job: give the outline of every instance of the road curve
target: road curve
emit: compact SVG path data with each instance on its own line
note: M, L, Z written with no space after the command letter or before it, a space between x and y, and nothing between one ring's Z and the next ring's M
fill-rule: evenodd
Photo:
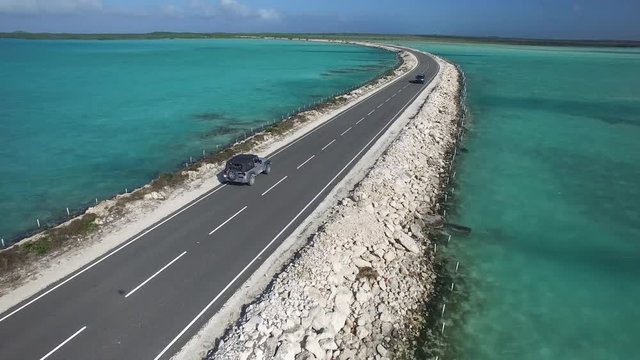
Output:
M0 315L0 359L168 359L208 320L271 253L313 210L358 161L402 112L434 78L439 70L439 65L432 57L413 51L419 61L418 67L399 80L326 122L297 141L287 145L270 155L274 166L271 174L258 176L255 186L218 185L207 193L95 261ZM426 84L409 83L418 73L426 73Z

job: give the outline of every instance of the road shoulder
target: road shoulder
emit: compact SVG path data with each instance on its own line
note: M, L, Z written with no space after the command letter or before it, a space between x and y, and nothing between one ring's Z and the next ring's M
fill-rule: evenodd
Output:
M0 314L5 311L70 275L105 256L131 239L146 231L181 209L215 190L219 184L216 175L223 169L223 162L204 162L197 167L178 173L187 179L185 183L173 187L167 186L160 191L148 192L148 185L127 194L118 195L112 199L106 200L87 210L87 214L96 215L97 230L90 234L75 237L64 247L52 253L28 263L13 271L0 274ZM258 136L262 139L254 148L245 150L266 156L301 138L318 127L394 82L416 66L417 60L411 55L405 52L403 64L391 74L333 99L321 109L312 109L293 115L291 121L292 127L282 134L274 135L259 132L244 142L248 143ZM47 236L42 233L21 242L37 241ZM63 228L77 219L73 219L57 228ZM11 251L10 247L4 251Z
M175 357L181 359L212 359L245 358L259 355L288 359L305 352L317 357L364 358L377 354L384 357L403 352L407 339L415 334L415 325L412 319L429 298L435 276L432 265L433 244L424 234L425 219L438 211L442 181L447 175L446 157L455 144L459 112L459 74L453 65L438 58L441 68L437 77L376 143L308 218L281 245L223 307Z

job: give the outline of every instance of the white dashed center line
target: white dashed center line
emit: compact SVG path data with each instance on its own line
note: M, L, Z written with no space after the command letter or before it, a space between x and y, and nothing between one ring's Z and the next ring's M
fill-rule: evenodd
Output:
M375 109L371 111L367 114L369 115L373 114L375 111Z
M125 295L125 299L131 295L141 288L142 287L171 265L187 253L187 251L185 251L182 253L151 276L135 288Z
M362 118L355 123L358 124L364 120L365 118L364 117Z
M77 336L87 328L86 325L72 335L48 353L42 357L41 356L40 360L44 360L46 359L58 350L67 343Z
M324 146L321 150L322 151L323 151L336 141L336 139L333 139L333 140Z
M284 176L284 177L268 189L260 195L263 196L266 194L287 178L289 176Z
M228 219L213 230L208 234L211 235L221 228L223 226L234 218L247 208L247 206L244 207L233 215Z
M378 109L383 106L383 104L379 104L377 107L377 109Z
M352 129L352 127L349 127L349 128L344 131L344 132L339 135L342 136Z
M296 169L299 169L315 157L315 155L312 155L312 156L299 165L298 165Z
M223 289L184 327L161 351L153 360L158 360L192 327L236 282L275 242L316 200L360 155L370 144L374 142L378 137L396 118L420 94L418 92L414 97L397 112L373 137L324 187L317 193L283 229L250 261Z

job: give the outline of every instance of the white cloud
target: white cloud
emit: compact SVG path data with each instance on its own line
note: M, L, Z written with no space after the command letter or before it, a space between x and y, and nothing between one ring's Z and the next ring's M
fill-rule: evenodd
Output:
M216 19L243 19L270 22L275 22L281 20L281 14L274 9L254 8L246 5L238 0L183 0L179 2L170 2L150 8L136 8L129 5L122 5L118 7L104 5L103 0L0 0L0 14L74 14L99 13L124 16L147 16L152 15L179 18L198 17Z
M184 9L175 5L171 4L168 4L161 7L161 9L162 13L166 16L178 18L183 18L184 16Z
M241 3L237 0L221 0L219 1L221 9L229 15L234 16L245 18L255 18L260 20L269 21L276 21L280 20L281 16L276 10L272 9L259 9L255 10Z
M257 13L260 19L268 21L276 21L280 20L281 16L278 12L272 9L259 9Z
M247 6L242 4L235 0L220 0L220 4L221 8L233 14L238 15L244 17L249 17L253 15L251 9Z
M162 9L163 14L167 16L178 17L195 16L209 18L228 18L255 19L263 21L279 21L281 17L280 13L273 9L254 9L236 0L184 0L184 6L169 5L165 5Z
M188 6L190 12L198 16L210 18L208 17L215 17L218 13L217 8L208 1L204 0L190 0Z
M100 11L104 8L101 0L0 0L0 13L19 14L37 14L41 13L62 14L68 14L91 11Z

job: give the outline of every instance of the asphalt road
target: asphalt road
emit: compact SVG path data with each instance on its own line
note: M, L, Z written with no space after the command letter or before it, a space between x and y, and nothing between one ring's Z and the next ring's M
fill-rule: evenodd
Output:
M273 166L271 174L258 176L255 186L237 185L215 185L218 181L212 178L212 190L102 257L22 303L0 315L0 359L169 359L216 312L233 293L310 213L348 172L437 73L439 66L432 58L420 53L415 53L419 60L418 68L396 82L327 122L297 141L282 148L270 155ZM409 83L419 73L426 73L427 84Z

